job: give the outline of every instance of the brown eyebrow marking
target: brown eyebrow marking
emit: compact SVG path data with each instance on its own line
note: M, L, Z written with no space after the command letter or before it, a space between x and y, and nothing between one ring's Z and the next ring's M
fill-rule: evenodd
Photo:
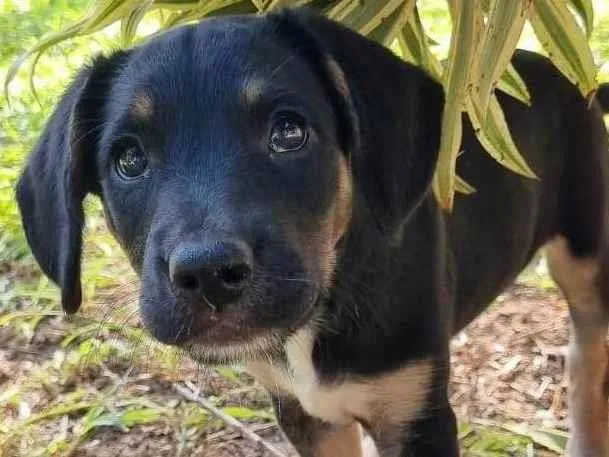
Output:
M138 120L145 121L150 120L154 113L154 104L153 100L151 96L145 93L139 92L138 94L137 92L133 101L129 107L129 112L134 118Z

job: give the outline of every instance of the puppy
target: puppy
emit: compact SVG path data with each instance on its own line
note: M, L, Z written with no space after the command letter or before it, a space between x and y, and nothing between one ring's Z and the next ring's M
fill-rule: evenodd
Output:
M600 105L588 102L545 58L519 50L513 62L531 92L531 107L498 92L514 141L540 179L525 179L496 164L483 150L466 118L457 172L478 190L473 196L458 196L452 214L441 212L430 189L438 152L443 104L443 87L421 70L400 60L385 48L337 24L305 11L286 11L270 15L215 18L167 32L133 49L98 58L82 69L57 106L18 183L17 196L29 244L43 271L60 286L64 311L74 313L81 304L80 270L84 197L91 192L102 200L108 224L141 278L141 313L146 327L157 340L184 348L196 359L211 364L242 362L271 393L280 425L302 457L361 456L360 424L370 433L382 457L458 456L456 420L447 398L450 338L485 308L514 279L540 247L546 245L552 274L568 299L573 326L569 357L572 457L609 457L607 394L608 357L605 340L609 316L607 227L608 143Z

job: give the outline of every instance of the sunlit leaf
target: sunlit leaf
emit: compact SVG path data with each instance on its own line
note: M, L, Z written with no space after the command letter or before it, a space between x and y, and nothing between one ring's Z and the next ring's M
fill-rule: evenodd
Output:
M240 420L261 419L265 419L270 420L274 419L273 414L268 411L264 410L257 410L241 406L233 406L231 407L226 407L222 408L223 412L235 418Z
M479 139L491 155L509 168L531 177L532 172L521 158L510 137L501 109L493 99L495 89L504 92L526 104L530 104L530 96L524 82L509 62L527 18L554 63L569 79L577 84L584 95L589 96L596 87L596 68L585 36L591 32L594 16L592 0L446 0L454 23L448 62L445 69L431 50L432 41L423 28L415 0L103 0L92 2L89 11L80 19L62 30L45 36L34 46L16 60L6 73L5 92L8 96L9 85L20 67L27 62L31 63L30 84L35 95L33 76L39 57L57 43L97 32L120 21L123 46L131 43L137 35L138 25L149 17L161 18L162 30L217 15L265 12L276 8L308 6L393 49L405 59L421 66L445 86L446 98L438 165L433 184L443 208L451 208L454 189L470 193L470 188L456 177L455 166L462 133L461 114L466 108L470 117L480 124ZM488 123L485 116L493 116Z
M569 0L569 2L583 20L585 25L587 35L589 38L593 30L594 20L594 15L593 0Z
M560 455L562 455L566 448L568 437L568 433L555 429L537 428L521 424L512 424L507 423L503 424L494 424L494 426L502 428L516 434L528 437L536 444Z
M121 19L121 35L123 44L127 46L131 44L136 34L138 25L144 17L154 0L147 0L130 12L128 16Z
M493 95L490 100L486 116L483 116L478 107L469 98L467 112L477 137L480 142L487 152L499 163L509 169L517 173L530 178L536 178L535 174L521 155L511 136L506 120L495 95Z
M484 27L484 35L479 45L479 50L476 54L474 68L470 76L474 90L472 95L474 104L478 104L484 116L498 80L507 69L523 29L532 0L521 0L515 1L493 0L490 7L489 16Z
M452 209L456 176L455 171L456 161L461 142L462 128L461 114L467 86L469 79L470 66L476 47L476 40L479 35L482 22L479 0L451 0L451 10L453 17L453 31L447 66L443 76L446 95L442 123L442 131L438 162L434 179L434 188L441 207L445 209Z
M527 105L531 104L530 94L525 83L515 69L512 64L509 64L506 70L497 83L497 89L521 101Z
M377 27L371 31L368 35L369 38L387 46L391 45L399 31L409 19L414 10L415 0L404 0L402 7L398 8Z
M403 7L404 0L388 0L384 1L372 0L360 0L358 7L353 9L352 11L341 19L341 22L364 35L366 35L376 28L394 12L399 8Z
M457 175L455 179L455 190L460 193L468 195L471 194L475 193L476 191L475 187L474 187L458 175Z
M536 34L543 47L547 50L553 62L571 81L577 85L582 94L586 97L596 88L596 69L593 57L585 35L582 29L578 26L574 16L568 9L566 0L533 0L533 8L531 9L530 20Z
M405 59L414 63L422 67L437 80L441 82L443 70L442 65L429 48L427 37L421 21L418 9L415 7L409 19L398 34L398 42Z

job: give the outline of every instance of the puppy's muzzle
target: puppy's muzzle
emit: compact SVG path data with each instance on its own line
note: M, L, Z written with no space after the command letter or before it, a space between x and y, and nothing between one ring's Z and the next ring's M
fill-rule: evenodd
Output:
M193 304L198 303L209 306L215 311L221 312L227 305L238 300L247 286L252 275L253 265L253 256L251 248L243 241L231 239L217 239L198 242L189 241L178 244L171 254L169 260L169 277L176 294L186 299Z

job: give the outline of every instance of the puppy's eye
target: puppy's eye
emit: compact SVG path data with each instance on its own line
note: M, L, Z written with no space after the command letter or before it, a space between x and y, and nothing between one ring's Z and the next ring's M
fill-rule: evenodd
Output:
M281 115L274 123L271 128L269 142L269 146L274 153L282 153L299 150L305 145L308 139L308 133L304 119L298 115L289 113Z
M134 179L144 174L148 166L148 161L146 156L139 146L131 144L125 147L116 157L116 169L119 175L124 179Z

